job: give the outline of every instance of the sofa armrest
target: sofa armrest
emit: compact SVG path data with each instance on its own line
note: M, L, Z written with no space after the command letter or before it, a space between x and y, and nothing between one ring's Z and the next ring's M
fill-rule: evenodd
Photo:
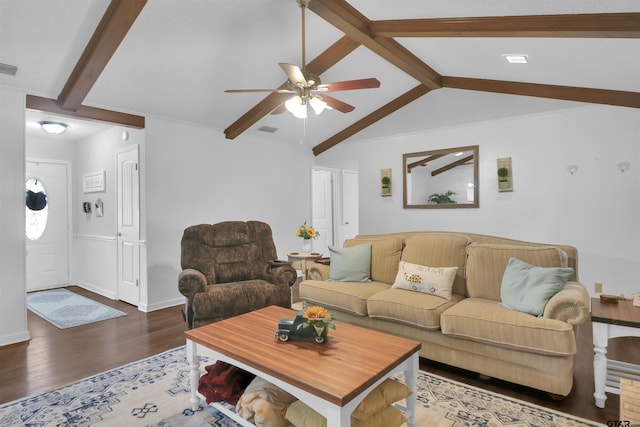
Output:
M555 319L564 321L572 325L578 325L587 321L590 316L590 309L589 296L587 290L581 283L569 281L563 289L552 297L547 304L542 317L546 318Z
M179 292L190 300L192 300L195 294L206 290L208 282L206 276L200 271L193 269L185 269L180 274L178 280Z
M288 262L275 260L276 261L269 261L268 265L265 267L264 276L263 278L273 284L286 285L290 287L294 284L297 279L297 272Z
M309 266L307 271L308 279L314 280L325 281L329 279L330 265L327 264L314 262Z

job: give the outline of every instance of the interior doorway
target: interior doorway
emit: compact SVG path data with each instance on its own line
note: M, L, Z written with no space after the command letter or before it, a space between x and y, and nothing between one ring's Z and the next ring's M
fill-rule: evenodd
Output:
M137 145L116 152L117 172L117 238L118 278L118 299L138 307L140 300L140 225L139 214L140 210L139 193L139 151Z
M322 253L327 257L329 253L328 246L333 245L342 246L345 239L351 238L359 233L358 184L358 172L354 170L342 170L319 167L313 167L312 172L312 224L320 234L319 238L313 242L313 250Z

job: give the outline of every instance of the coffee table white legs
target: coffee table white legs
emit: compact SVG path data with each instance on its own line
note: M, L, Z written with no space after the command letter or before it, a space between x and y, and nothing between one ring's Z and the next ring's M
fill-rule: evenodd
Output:
M200 376L200 358L197 353L197 345L194 341L187 340L186 351L187 349L187 358L189 365L189 375L191 394L190 402L192 411L198 411L201 401L198 395L198 388Z
M604 408L607 397L605 393L607 372L607 357L606 357L608 341L608 325L606 324L593 322L593 329L594 357L594 382L595 390L594 394L596 407Z
M408 359L408 366L404 373L405 382L408 388L412 390L412 394L406 399L407 408L405 414L408 420L407 423L409 427L416 427L416 421L417 389L417 378L419 370L419 357L418 353L416 353Z

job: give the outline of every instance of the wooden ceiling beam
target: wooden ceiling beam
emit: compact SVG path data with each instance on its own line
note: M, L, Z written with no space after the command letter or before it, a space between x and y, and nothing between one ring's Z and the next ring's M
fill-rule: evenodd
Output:
M431 91L427 86L421 84L407 92L343 130L337 134L327 139L313 148L314 155L317 156L355 134L403 107Z
M556 99L636 108L640 108L640 92L633 92L613 90L576 87L531 83L492 80L458 77L442 76L442 87L479 91Z
M112 0L107 9L93 35L82 54L59 96L57 101L64 110L77 111L109 61L144 7L148 0Z
M266 97L224 130L226 139L234 139L265 116L281 105L284 102L292 96L289 94L272 93ZM356 49L361 44L347 36L344 36L306 65L306 71L313 74L320 75ZM283 89L287 87L286 81L279 87Z
M372 21L370 27L372 36L385 38L400 37L539 37L606 38L640 38L640 13L608 13L606 14L577 14L481 17L392 20Z
M26 108L36 110L72 117L118 124L123 126L141 129L145 127L145 117L103 109L81 105L75 110L66 110L61 107L56 100L31 95L27 95L26 100Z
M372 22L354 8L344 0L313 0L309 5L309 9L344 33L408 74L424 85L431 89L441 88L440 75L407 49L391 38L379 38L373 35L371 31Z

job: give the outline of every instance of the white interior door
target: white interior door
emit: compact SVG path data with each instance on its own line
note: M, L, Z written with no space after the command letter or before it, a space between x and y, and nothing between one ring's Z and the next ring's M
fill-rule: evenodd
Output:
M342 218L343 222L342 231L344 240L352 238L359 234L359 210L358 199L359 195L358 190L358 171L352 171L344 170L342 174L342 205L343 213Z
M26 238L26 290L30 291L67 285L69 281L69 208L68 165L64 163L57 163L49 161L26 161L26 180L44 192L46 199L36 210L32 210L25 206L26 222L25 226L29 231Z
M137 306L140 301L139 281L140 273L139 260L140 256L139 235L139 190L138 147L136 146L132 149L128 149L117 153L117 174L118 228L117 235L118 257L118 299Z
M312 225L320 234L316 240L312 240L313 244L313 251L322 253L328 255L328 246L334 244L333 233L334 224L333 215L333 182L331 170L317 169L312 170Z

